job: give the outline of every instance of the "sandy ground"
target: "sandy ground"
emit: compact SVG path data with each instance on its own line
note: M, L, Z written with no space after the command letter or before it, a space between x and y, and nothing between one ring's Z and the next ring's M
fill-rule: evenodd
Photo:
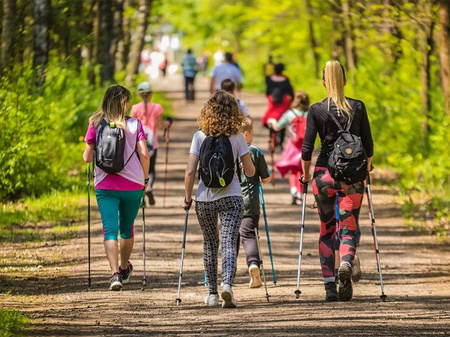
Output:
M136 222L136 244L132 256L135 272L130 283L120 292L108 291L109 270L102 243L102 231L98 213L94 205L92 227L92 285L89 291L87 285L87 225L83 224L76 238L69 241L54 241L35 243L3 243L0 255L2 266L0 270L1 307L20 310L32 317L29 335L36 336L318 336L407 336L450 335L450 265L449 246L424 233L413 232L405 226L394 192L384 187L373 187L376 220L386 303L380 300L381 292L365 199L361 214L362 241L359 253L364 278L354 286L354 299L350 302L326 303L318 256L318 218L316 210L307 207L300 286L302 292L299 299L295 298L300 230L301 206L291 206L288 182L277 177L275 186L265 185L266 208L277 283L273 283L263 218L260 222L262 236L261 240L270 304L266 300L264 288L249 289L247 272L242 247L238 260L238 270L233 289L238 305L237 309L208 308L202 303L207 291L203 284L202 237L194 211L190 211L181 293L182 304L176 305L184 216L180 205L183 198L183 177L191 138L196 129L196 119L203 103L208 97L206 79L197 79L197 102L185 104L181 78L171 78L156 83L156 88L167 92L168 97L174 100L176 119L171 130L166 204L163 208L165 145L162 138L158 158L158 179L155 184L156 206L146 209L146 266L147 286L143 288L142 219L140 212ZM266 131L259 127L266 101L264 95L243 93L242 97L256 121L254 144L263 148L270 163ZM312 206L312 194L308 194L307 205Z

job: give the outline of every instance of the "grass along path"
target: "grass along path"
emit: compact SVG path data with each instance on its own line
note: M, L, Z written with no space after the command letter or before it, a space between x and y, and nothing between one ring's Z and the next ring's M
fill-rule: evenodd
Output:
M174 103L175 121L172 128L169 158L169 176L165 209L162 201L164 174L165 145L162 140L158 156L155 207L146 208L147 287L142 291L142 222L140 212L135 226L136 242L132 258L135 269L131 282L120 292L108 292L108 266L102 243L102 232L99 214L94 210L92 222L92 288L87 291L87 225L80 224L79 236L69 240L3 243L0 255L2 263L0 278L1 291L0 298L1 307L25 313L32 321L26 333L33 336L305 336L409 336L446 335L450 329L450 265L449 246L425 234L411 231L405 224L394 192L386 187L373 187L375 213L385 291L389 301L382 303L367 209L365 200L361 214L362 241L358 254L361 260L363 275L362 280L354 286L354 299L350 302L325 303L317 248L318 236L318 217L316 211L307 207L299 300L295 299L301 207L290 205L288 182L277 177L275 186L265 185L265 198L278 286L272 283L267 244L263 229L261 241L271 303L267 303L264 289L249 289L244 253L240 252L234 292L239 308L232 310L204 307L203 300L207 289L203 286L202 237L194 212L190 211L180 306L175 306L176 299L184 215L180 206L183 196L183 177L191 138L196 129L196 119L203 103L209 95L206 91L207 81L199 78L197 85L197 102L185 105L183 97L183 85L180 77L171 77L156 84ZM255 144L263 149L269 162L267 132L258 126L267 101L263 95L243 93L242 97L255 121ZM306 204L312 205L313 196L309 193Z

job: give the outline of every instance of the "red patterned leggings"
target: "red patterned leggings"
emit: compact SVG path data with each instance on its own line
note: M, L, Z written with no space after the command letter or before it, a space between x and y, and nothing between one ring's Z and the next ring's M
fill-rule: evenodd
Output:
M312 184L314 196L317 203L320 223L319 254L323 277L327 279L334 278L334 265L335 261L334 248L334 239L336 228L336 217L335 213L336 193L339 192L345 196L339 198L340 218L340 226L339 230L340 244L339 253L341 262L348 262L352 264L356 250L356 239L358 223L358 218L364 191L364 182L358 183L345 189L342 188L340 183L333 180L326 167L316 167L315 170Z

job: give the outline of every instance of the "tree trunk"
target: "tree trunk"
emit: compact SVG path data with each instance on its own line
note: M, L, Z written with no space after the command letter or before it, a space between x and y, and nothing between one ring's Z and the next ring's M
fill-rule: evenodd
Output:
M132 44L131 51L130 60L127 69L127 74L125 82L128 86L132 85L133 80L136 73L137 73L140 61L140 55L142 51L144 44L145 40L145 36L148 24L148 17L150 12L152 0L139 0L139 8L138 25L134 40Z
M101 84L113 81L114 77L114 60L111 56L110 51L111 43L113 39L112 31L113 25L112 4L112 0L103 0L99 2L100 21L99 28L98 51L98 63L101 66L100 71L100 78Z
M350 15L349 0L342 0L342 8L343 22L345 29L345 42L344 46L346 59L347 70L353 70L356 68L354 54L354 49L352 33L351 26Z
M122 39L123 31L123 20L124 0L115 0L115 6L112 39L109 52L111 61L113 75L115 71L115 56L117 52L119 43Z
M312 18L313 18L312 10L310 0L305 0L306 11L308 16L308 20L310 43L311 49L313 56L315 72L315 76L320 79L319 60L319 55L317 51L317 41L315 35Z
M4 72L5 69L10 67L14 54L13 42L14 38L15 30L16 22L15 24L16 10L16 0L3 0L3 9L2 28L1 41L0 64L0 74Z
M36 85L39 87L44 83L45 79L45 72L46 66L48 62L49 46L49 22L50 4L48 0L35 0L34 11L34 50L33 67L36 72Z
M450 2L447 0L440 0L439 16L439 20L441 27L440 38L439 36L440 44L440 54L439 52L441 71L442 83L445 100L445 108L446 114L450 114L450 47Z
M434 49L434 45L433 34L435 26L435 22L431 19L425 30L425 38L426 42L424 43L422 55L421 74L421 84L422 88L421 93L422 106L422 110L425 116L425 144L429 149L429 136L431 132L431 122L432 118L431 111L431 64L430 59Z
M128 56L130 48L130 37L131 21L128 16L122 17L123 20L122 25L121 39L118 42L116 55L115 62L115 70L120 71L124 70L128 61ZM124 11L129 5L129 0L124 0Z

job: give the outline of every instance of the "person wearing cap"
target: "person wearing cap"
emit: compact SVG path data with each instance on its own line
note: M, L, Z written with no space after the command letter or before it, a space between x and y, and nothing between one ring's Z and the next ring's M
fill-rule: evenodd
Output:
M154 103L151 102L152 94L152 86L147 82L140 82L137 87L137 91L142 100L142 102L133 105L129 116L138 118L142 123L145 130L148 130L149 135L153 134L153 141L151 142L153 146L153 153L150 158L149 177L149 184L147 185L145 193L148 199L149 205L154 205L155 201L153 193L153 186L156 176L155 171L155 167L157 155L158 144L157 129L164 130L170 126L170 121L165 121L164 123L162 115L164 110L160 104Z

